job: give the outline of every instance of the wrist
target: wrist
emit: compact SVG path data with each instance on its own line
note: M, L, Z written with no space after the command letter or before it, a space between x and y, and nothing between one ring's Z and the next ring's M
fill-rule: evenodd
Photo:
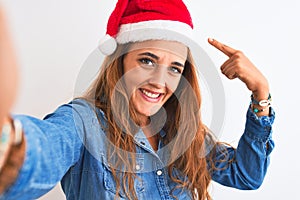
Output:
M251 102L254 106L255 105L262 107L266 107L271 105L272 97L271 99L271 94L269 93L267 98L263 98L263 99L261 98L259 99L252 94L251 97Z
M251 108L254 113L258 116L265 116L269 115L269 107L270 109L272 99L271 98L271 94L269 94L268 93L267 98L259 98L254 96L254 94L252 94L251 97Z
M13 133L13 130L11 120L8 119L10 118L5 118L3 122L1 131L0 132L0 172L3 167L8 157L9 152L11 147L12 146L14 137L12 133Z
M0 194L2 194L16 179L19 173L19 171L23 164L25 157L25 139L23 135L21 123L17 120L13 120L9 117L4 120L4 123L2 129L0 133L0 188Z
M0 172L0 195L4 193L16 180L23 165L25 159L26 147L26 142L24 136L20 144L11 146L7 160L4 165L1 171Z
M264 89L260 89L258 90L252 91L253 96L257 99L264 99L268 98L269 93L269 89L267 88L262 88Z
M258 100L267 99L269 95L270 91L269 93L269 86L267 82L266 83L262 84L264 83L259 84L259 87L256 88L258 89L252 90L253 97Z

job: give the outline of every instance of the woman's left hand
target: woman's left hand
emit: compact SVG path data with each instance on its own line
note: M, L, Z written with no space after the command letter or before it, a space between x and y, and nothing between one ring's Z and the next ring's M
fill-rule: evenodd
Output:
M208 39L208 42L213 46L222 52L230 58L222 64L221 69L222 72L227 78L232 79L238 78L245 83L248 89L252 91L253 94L256 99L264 99L268 98L269 92L269 87L267 79L264 76L254 65L244 54L243 52L239 51L221 43L216 40L212 39Z
M0 3L0 133L1 135L2 125L6 119L8 117L14 102L16 98L17 93L18 77L18 73L16 57L13 47L9 32L7 26L3 8Z

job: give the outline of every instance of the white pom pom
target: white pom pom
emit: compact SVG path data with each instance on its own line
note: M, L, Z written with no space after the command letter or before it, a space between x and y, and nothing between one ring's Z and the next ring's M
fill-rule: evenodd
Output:
M115 39L109 35L107 34L100 40L99 45L99 50L105 55L110 55L114 53L117 47L117 43Z

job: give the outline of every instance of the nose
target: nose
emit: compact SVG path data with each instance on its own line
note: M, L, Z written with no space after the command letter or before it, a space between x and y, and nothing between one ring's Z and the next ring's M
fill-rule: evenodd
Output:
M162 66L158 66L153 72L151 75L151 77L149 79L149 84L150 84L158 88L166 87L167 77L167 67Z

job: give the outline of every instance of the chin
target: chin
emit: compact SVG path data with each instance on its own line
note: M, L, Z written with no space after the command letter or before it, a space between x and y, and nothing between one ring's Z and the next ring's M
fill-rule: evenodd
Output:
M158 106L154 106L150 108L148 106L147 109L143 109L139 108L141 109L136 109L139 115L145 116L149 117L156 114L161 108L161 105L156 105Z

